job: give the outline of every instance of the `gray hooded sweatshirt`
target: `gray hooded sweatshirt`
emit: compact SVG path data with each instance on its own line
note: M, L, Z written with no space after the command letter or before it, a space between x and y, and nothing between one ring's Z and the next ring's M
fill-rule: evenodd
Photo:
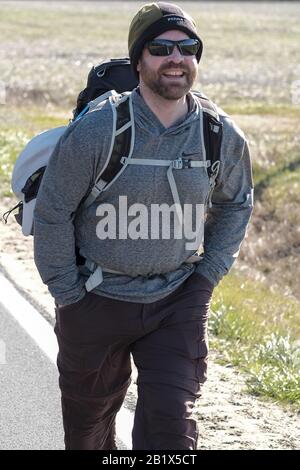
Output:
M190 235L177 237L173 223L169 233L163 233L162 225L151 232L152 208L165 204L170 208L174 203L165 166L129 165L112 185L97 198L93 204L82 210L80 205L92 188L96 178L105 164L110 147L112 131L112 112L107 100L92 112L70 125L59 141L49 161L38 195L34 216L34 246L35 262L42 279L58 304L67 305L79 301L86 293L85 283L91 273L88 268L76 265L75 244L79 249L82 256L103 268L103 282L92 291L100 295L124 301L148 303L162 299L173 291L194 272L198 272L215 286L229 270L238 254L253 207L253 188L251 164L247 142L243 133L227 115L221 113L220 118L223 125L223 136L220 159L221 163L216 185L212 197L212 208L206 205L209 188L209 179L206 167L187 168L172 171L182 207L207 207L204 228L204 253L199 262L192 264L186 260L198 249L188 244L191 240ZM203 141L198 103L190 92L188 96L189 113L182 119L166 129L146 104L138 90L133 90L132 97L135 121L135 142L132 158L173 160L183 156L196 161L205 159L202 145ZM105 209L114 208L116 222L106 226L110 234L105 238L103 234ZM138 228L137 214L141 215L141 204L147 213L147 225L144 220ZM196 231L197 223L197 211L193 209L192 226ZM124 200L128 209L127 217L124 216ZM119 273L106 272L106 268Z

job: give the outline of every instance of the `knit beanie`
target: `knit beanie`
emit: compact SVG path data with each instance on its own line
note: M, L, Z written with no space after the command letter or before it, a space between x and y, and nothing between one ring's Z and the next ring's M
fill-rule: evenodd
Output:
M180 8L174 4L161 2L146 4L137 12L132 21L129 28L128 43L129 55L134 72L138 75L136 68L139 59L142 53L145 43L152 40L156 37L165 32L174 29L182 31L192 38L198 39L201 44L196 56L198 64L202 54L203 44L197 33L195 22L191 17Z

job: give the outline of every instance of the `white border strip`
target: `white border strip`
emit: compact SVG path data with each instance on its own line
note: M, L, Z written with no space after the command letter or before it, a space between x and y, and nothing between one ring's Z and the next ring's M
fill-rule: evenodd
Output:
M26 300L22 296L9 280L0 272L0 290L1 294L0 301L3 306L14 318L39 347L50 360L55 365L58 351L58 346L56 337L53 328L31 304ZM117 416L117 437L127 449L132 449L131 436L128 430L131 430L133 426L133 413L122 407Z

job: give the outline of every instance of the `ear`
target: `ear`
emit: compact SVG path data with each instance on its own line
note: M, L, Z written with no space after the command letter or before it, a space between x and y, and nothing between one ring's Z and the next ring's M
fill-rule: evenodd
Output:
M136 67L138 73L139 72L140 74L141 66L141 61L139 58L139 60Z

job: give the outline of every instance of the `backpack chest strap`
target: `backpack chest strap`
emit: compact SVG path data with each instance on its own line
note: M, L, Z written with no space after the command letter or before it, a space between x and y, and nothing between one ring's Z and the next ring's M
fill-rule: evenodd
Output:
M197 167L201 167L208 168L210 165L210 160L201 161L197 161L184 158L180 158L173 160L150 159L146 159L132 158L122 157L120 162L126 165L131 164L139 165L162 166L171 167L173 171L173 169L180 169Z
M175 205L175 209L177 216L179 222L182 223L182 214L181 205L176 183L173 174L173 170L179 170L189 168L193 168L197 167L208 168L210 165L210 160L198 161L192 160L185 158L180 158L173 160L146 159L133 158L122 157L120 162L126 165L140 165L159 166L163 166L168 167L167 176L173 198Z

